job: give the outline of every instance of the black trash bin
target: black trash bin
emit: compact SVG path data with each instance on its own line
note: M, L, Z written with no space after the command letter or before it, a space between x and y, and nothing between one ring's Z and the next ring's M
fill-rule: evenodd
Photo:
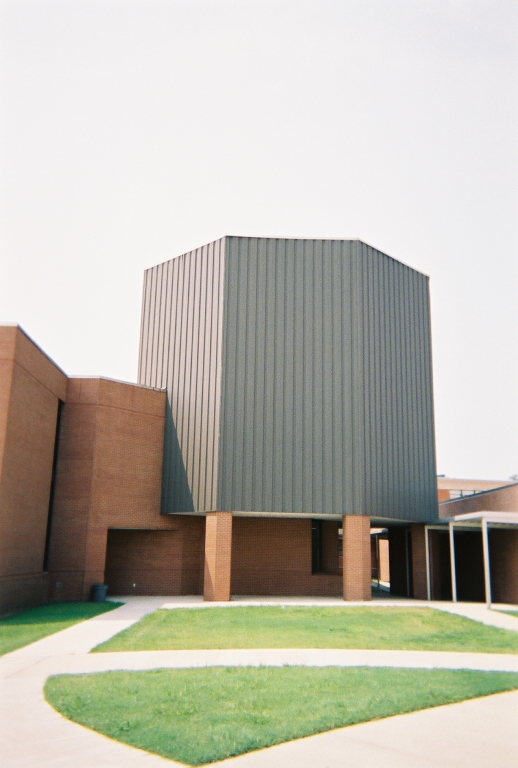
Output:
M99 603L105 602L108 586L104 584L93 584L91 589L92 593L92 602Z

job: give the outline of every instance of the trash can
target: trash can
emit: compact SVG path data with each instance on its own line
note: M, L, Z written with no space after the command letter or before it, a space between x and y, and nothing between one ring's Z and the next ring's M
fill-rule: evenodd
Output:
M93 584L91 589L92 593L92 602L99 603L105 602L108 586L104 584Z

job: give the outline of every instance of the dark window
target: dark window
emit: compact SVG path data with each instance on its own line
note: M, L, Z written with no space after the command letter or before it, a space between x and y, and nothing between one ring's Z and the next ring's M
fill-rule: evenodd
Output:
M60 399L58 404L53 460L49 500L46 535L43 564L43 571L47 571L48 567L50 544L52 521L52 516L55 488L58 452L59 437L62 409L64 404Z
M322 572L322 564L323 560L322 555L322 520L312 520L312 572L313 574Z

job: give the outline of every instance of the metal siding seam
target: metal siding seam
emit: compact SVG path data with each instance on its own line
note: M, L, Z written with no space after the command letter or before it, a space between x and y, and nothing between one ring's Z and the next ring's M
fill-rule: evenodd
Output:
M230 404L233 409L233 451L232 455L233 473L233 479L230 505L230 509L234 509L239 508L238 499L238 490L240 490L240 482L238 462L237 456L242 449L239 443L241 436L239 429L239 420L240 398L242 394L242 387L240 381L239 369L243 351L240 337L244 326L243 325L241 314L241 304L244 298L241 288L243 265L241 255L241 250L240 241L236 239L237 247L237 252L235 256L237 263L235 267L237 278L236 295L235 299L236 303L236 346L235 369L235 384L233 405Z
M369 502L369 511L379 513L379 507L385 503L385 450L387 425L386 420L386 367L387 327L385 286L385 265L383 257L379 252L369 247L371 267L371 278L375 287L372 291L373 299L371 313L371 321L372 325L369 342L371 359L371 366L369 374L369 388L371 392L371 407L369 437L369 444L368 448L370 455L366 476L373 478L373 484L374 491Z
M365 461L366 441L365 424L368 415L365 402L366 388L363 351L364 353L364 303L363 258L364 244L359 241L356 264L358 286L357 293L357 310L355 342L356 346L355 352L356 358L355 363L357 374L357 396L359 405L356 426L357 447L355 451L356 471L355 470L357 502L355 506L355 514L363 514L364 493L365 485Z
M200 447L200 440L201 436L199 423L200 419L200 397L202 393L202 371L200 374L200 357L203 353L205 334L202 327L202 308L204 304L204 289L206 245L196 252L197 272L196 282L197 292L197 299L194 306L193 329L195 343L193 347L192 378L194 388L191 407L192 420L190 424L190 449L192 464L192 492L195 510L200 512L199 463L198 459ZM206 310L203 317L206 318Z
M334 507L334 478L333 453L333 382L334 344L333 333L334 329L333 320L333 295L332 284L333 270L332 247L330 241L324 241L322 247L323 254L322 265L322 300L323 350L324 365L322 371L323 415L322 475L321 479L322 493L321 509L332 511Z
M401 426L402 456L403 460L401 481L403 490L403 513L407 519L409 512L409 497L411 489L410 485L412 472L410 448L408 438L408 400L409 378L408 326L409 322L408 314L407 277L407 269L403 268L400 272L399 290L400 322L400 347L401 351L400 364L400 375L399 394L401 406Z
M238 339L237 334L238 302L239 261L236 255L236 238L231 237L226 247L226 263L225 270L227 291L225 305L225 325L224 329L225 337L224 358L224 395L223 410L221 416L218 485L219 505L224 509L233 509L234 469L235 411L237 384L237 353Z
M222 410L226 403L223 397L223 380L224 372L223 361L226 357L224 353L224 344L228 341L224 325L225 321L227 303L224 298L228 293L229 282L227 268L227 258L229 251L228 238L223 238L220 242L218 264L219 274L217 304L218 309L217 316L218 320L217 333L217 345L215 397L216 406L214 427L215 431L215 441L214 466L219 468L221 464L219 457L221 442L220 436L221 428ZM215 502L219 497L219 486L220 476L218 468L215 483Z
M284 314L283 327L283 375L281 379L282 389L282 420L280 428L282 433L281 482L280 509L293 511L294 502L293 485L293 460L290 460L295 449L293 427L294 376L293 363L293 352L295 313L295 304L293 292L293 282L295 278L295 267L294 256L291 251L292 241L286 240L284 244L284 274L282 295L281 299Z
M238 346L238 354L243 360L243 380L242 385L239 389L243 396L243 416L242 425L237 431L235 442L239 433L241 442L239 453L241 457L241 489L240 497L236 497L236 503L239 509L248 510L253 510L252 490L253 480L251 475L255 470L253 459L254 452L253 439L253 429L249 429L249 425L254 423L255 399L254 395L255 365L256 299L255 294L257 281L252 278L252 268L249 239L239 239L239 256L240 268L243 272L243 278L238 282L239 286L243 281L244 287L240 291L244 305L243 319L237 321L243 330L243 340L242 349ZM252 469L247 473L247 467Z
M210 283L211 319L210 323L208 357L206 362L207 380L207 389L206 440L204 454L204 468L205 486L204 511L218 510L218 475L219 471L218 460L219 435L217 415L220 411L221 404L217 399L218 333L219 323L219 312L220 264L220 251L222 242L220 238L212 244L212 275Z
M410 508L409 500L411 493L412 471L413 473L411 447L409 443L409 396L408 398L410 379L409 354L409 330L410 318L409 314L407 282L408 268L402 268L400 275L400 329L401 361L399 394L401 405L401 436L403 448L403 469L402 476L403 498L403 512L407 520Z
M382 382L382 399L381 404L382 428L379 435L381 444L381 467L382 471L381 490L382 497L386 499L388 486L388 446L392 440L389 384L390 380L390 329L389 325L390 309L387 299L388 275L388 258L380 254L380 262L382 277L382 284L381 288L383 312L382 320L383 328L383 361L381 370Z
M179 455L177 457L177 461L181 460L184 464L182 448L182 433L184 413L184 374L186 362L186 341L188 324L187 319L189 296L189 258L187 254L183 254L179 264L180 276L181 302L179 320L178 354L176 400L176 409L175 420ZM179 483L180 479L176 471L174 481L174 490L177 509L181 510L184 506Z
M156 267L152 270L150 285L150 345L151 353L149 359L147 377L150 387L153 383L153 373L154 351L155 336L154 332L156 305L155 299L156 287Z
M160 387L161 383L162 361L162 357L164 346L164 337L163 328L164 324L163 291L163 281L164 263L161 263L158 268L157 296L158 316L158 331L157 346L155 364L155 387Z
M190 350L190 361L187 379L188 388L187 411L187 426L185 460L189 483L193 498L195 493L193 469L194 455L195 430L197 383L197 367L199 332L199 315L200 293L199 279L200 265L200 248L194 251L192 258L194 269L192 286L193 286L192 300L190 304L191 343Z
M246 395L245 391L247 360L247 312L248 298L247 294L248 272L248 253L243 250L248 250L249 240L239 238L239 272L240 276L239 285L238 342L237 368L238 374L238 386L236 394L236 437L235 446L239 449L234 451L235 473L234 481L235 483L232 509L241 509L243 505L244 475L245 470L244 463L246 411Z
M420 280L416 275L417 324L419 341L418 344L419 351L418 364L418 389L419 433L419 444L421 460L420 463L420 480L418 489L417 502L418 506L416 511L417 519L421 519L422 488L423 490L424 470L426 457L423 436L424 425L423 421L424 413L423 385L424 387L423 372L423 350L422 323Z
M405 343L405 369L404 412L405 416L404 429L404 436L406 455L405 491L406 495L406 513L407 519L412 519L412 508L413 484L415 481L414 453L411 438L411 392L413 388L412 378L411 355L411 335L412 317L409 294L410 274L409 269L404 269L405 315L404 341Z
M271 241L267 238L264 242L265 246L266 268L265 285L266 309L266 349L265 386L263 400L264 448L264 464L263 489L261 501L263 509L272 509L273 499L273 471L274 457L273 442L274 438L273 423L273 414L268 408L268 402L273 404L274 392L275 368L275 283L276 279L275 268L275 260L271 252Z
M206 460L207 446L209 437L208 428L210 389L210 356L212 351L211 336L214 316L213 289L213 264L214 242L207 247L205 264L206 274L205 301L204 340L204 346L201 387L201 395L202 409L200 421L200 439L199 466L198 470L200 479L200 511L207 511L207 483Z
M387 452L387 463L386 494L390 517L394 516L394 489L393 491L394 478L396 443L397 434L396 431L396 415L394 412L394 395L395 375L394 364L395 360L394 343L394 304L393 289L394 265L392 260L385 257L384 260L387 266L387 282L388 316L387 320L389 359L389 377L387 383L387 402L390 424L390 438L389 449Z
M215 242L212 251L212 292L211 299L212 305L210 335L210 347L207 392L208 411L207 426L207 448L205 456L205 471L208 486L205 501L205 511L218 510L219 476L219 454L220 424L219 417L221 413L223 394L222 389L218 395L218 377L220 373L221 360L219 359L218 332L221 318L219 313L223 313L219 298L223 278L221 250L226 248L226 241L220 239Z
M184 432L185 413L186 407L186 396L185 389L188 366L188 346L189 324L190 287L191 273L190 254L185 254L182 258L183 263L182 310L179 371L178 388L177 435L183 462L185 467L184 442L183 436ZM183 496L180 503L180 510L184 505Z
M203 250L201 269L201 294L199 328L199 342L197 376L197 404L196 427L196 439L194 455L194 471L196 475L197 491L197 511L203 511L205 507L204 502L204 489L203 478L201 474L201 458L205 443L205 417L206 413L205 394L206 381L205 368L205 359L206 347L209 343L208 338L208 320L211 310L211 306L208 300L209 244Z
M393 352L392 369L392 392L394 427L394 442L392 456L392 478L393 494L392 508L396 518L402 503L401 465L403 458L401 440L401 422L399 389L399 382L401 363L401 356L399 326L400 313L399 296L399 279L400 269L398 263L394 262L392 266L392 326L393 330L392 347Z
M401 395L401 379L404 363L402 354L401 333L401 316L404 309L401 299L401 276L403 268L399 263L395 269L394 294L395 316L395 398L397 433L397 444L395 466L395 474L397 485L397 512L396 516L400 516L400 512L404 512L405 506L404 498L405 490L404 474L405 460L405 449L402 437L403 423L403 419Z
M341 406L345 426L342 432L342 447L344 474L345 480L344 485L343 514L350 514L354 507L353 490L353 457L354 435L353 412L354 405L353 382L353 322L354 304L352 270L353 247L350 241L347 245L347 258L341 260L342 288L342 342L344 346L342 356L342 373ZM347 312L344 303L345 294L347 298Z
M372 514L374 501L383 495L383 421L379 418L383 405L383 367L377 359L373 345L373 337L377 329L379 336L386 333L385 318L380 312L385 310L383 290L384 286L383 275L383 264L379 254L370 247L362 243L361 247L363 256L362 273L364 282L363 289L363 314L362 340L364 407L364 470L365 476L364 499L364 509ZM373 302L373 282L378 290Z
M333 477L332 498L332 513L343 513L344 463L342 434L346 427L342 404L343 381L342 379L343 353L342 326L343 298L342 263L341 245L334 241L331 246L332 254L332 269L331 278L332 300L332 352L333 356L332 379L332 466Z
M420 508L422 495L425 462L426 458L424 450L423 431L424 426L423 421L424 412L423 407L423 388L424 384L423 377L423 349L422 326L421 298L420 291L420 280L416 274L416 291L418 342L419 355L418 360L418 385L417 389L418 395L419 431L420 474L418 490L418 507L416 511L417 519L421 518Z
M198 484L197 499L197 511L206 511L206 488L205 459L207 447L208 407L208 401L207 392L210 385L209 372L207 365L207 354L210 360L210 349L211 343L210 334L213 306L212 302L211 285L212 266L211 259L213 243L208 243L203 249L201 281L200 323L200 343L198 352L197 417L197 434L194 457L194 466Z
M157 326L158 322L157 313L158 315L157 304L158 278L158 266L153 271L152 297L153 307L152 333L151 354L151 366L149 382L152 387L156 386L155 382L156 380L156 361L157 339Z
M167 359L165 383L167 391L167 397L171 411L171 417L174 421L172 406L172 387L173 369L175 358L174 334L176 327L176 303L173 297L175 285L174 277L175 273L175 262L171 259L168 263L167 275L168 291L167 309L169 318L169 328L167 336ZM171 469L169 455L171 450L170 443L166 442L166 435L164 438L164 449L162 483L162 496L161 505L162 513L174 509L173 502L171 495Z
M153 346L153 356L152 361L153 365L152 386L157 388L158 384L158 360L160 341L160 332L161 310L160 302L161 298L161 265L158 265L156 271L155 293L154 302L155 311L154 314L154 324L153 335L154 339Z
M203 340L203 352L200 382L201 409L200 418L200 430L198 460L198 474L200 486L199 499L199 511L207 511L207 449L209 437L210 391L211 382L210 375L210 358L212 351L212 329L214 310L213 294L214 278L214 243L210 243L207 247L205 258L205 286Z
M414 348L413 344L414 324L414 318L411 289L412 285L412 276L411 272L407 272L405 276L406 303L407 309L406 315L407 319L406 332L407 364L407 376L406 403L407 425L406 441L411 470L409 476L411 483L408 488L409 498L409 519L414 521L413 500L415 494L414 489L416 478L416 455L414 441L413 395L415 387L415 383L413 370L414 366Z
M367 273L367 289L364 295L363 358L364 382L363 388L365 405L364 426L365 454L366 475L370 478L366 500L367 508L372 511L373 499L377 498L379 489L379 463L377 454L380 449L379 440L376 431L379 427L378 413L379 409L379 374L380 368L378 360L377 340L381 332L379 317L380 300L379 291L379 261L378 254L374 254L362 244L363 257L362 270Z
M314 271L315 279L313 288L314 292L315 319L314 328L313 365L315 373L314 426L313 438L314 472L314 487L313 492L314 496L313 511L317 512L323 510L324 487L323 482L324 467L323 462L325 436L324 381L324 367L326 363L325 356L326 347L324 325L324 281L323 277L324 267L323 241L313 241L314 253Z
M165 318L164 337L165 341L164 350L162 383L162 388L167 388L168 384L169 365L170 355L170 342L172 313L171 302L171 263L169 260L166 264L165 289Z
M284 417L283 382L285 373L283 363L284 357L285 331L284 302L285 260L281 252L279 239L273 239L273 246L275 257L275 288L274 292L275 330L273 397L273 446L274 450L272 468L272 511L282 511L282 493L283 441L282 437Z
M303 396L302 407L303 417L302 421L303 427L303 455L302 478L303 487L302 500L302 510L311 510L313 494L312 489L312 423L313 415L312 410L313 392L310 383L312 375L311 363L308 376L308 362L310 355L307 344L312 342L313 331L312 324L307 318L312 318L312 301L307 289L308 280L307 251L308 245L307 241L302 241L303 261L303 293L304 301L303 350Z
M160 388L164 387L165 374L166 368L167 344L167 330L166 332L168 315L167 311L168 307L167 302L167 273L168 261L163 264L162 276L161 297L161 334L162 338L160 358L161 363L159 379L160 383Z
M414 272L411 279L412 292L413 330L413 395L412 399L413 417L412 421L413 431L413 441L416 459L413 494L413 520L418 521L417 512L415 506L416 491L420 485L421 458L420 451L419 428L419 405L417 397L418 381L418 366L419 344L418 329L416 319L416 306L415 287L416 277Z
M300 240L293 240L294 266L294 334L293 357L294 379L293 414L293 510L300 512L304 509L303 503L304 449L304 369L303 365L304 355L304 264Z
M360 496L359 483L361 482L358 455L362 448L359 427L362 411L360 406L363 395L361 384L359 368L358 341L358 316L360 309L360 285L358 273L359 244L357 240L351 262L351 294L353 299L351 336L352 340L352 357L351 361L352 371L351 423L353 436L352 445L352 471L351 476L352 494L351 514L357 514L360 506Z
M411 500L413 493L412 485L414 481L414 458L410 435L411 419L410 410L411 406L410 397L410 393L412 388L411 367L411 350L410 343L412 316L410 311L409 290L409 280L410 272L405 268L403 276L404 300L404 354L405 364L404 387L404 430L403 435L405 446L406 465L405 482L406 506L405 505L407 519L411 519Z
M174 283L174 288L172 312L174 311L174 328L173 351L171 356L170 385L169 391L171 412L175 430L178 431L179 389L179 374L181 350L181 328L183 293L182 279L183 275L183 259L178 258L172 262L172 279ZM171 464L169 454L167 458L169 468L168 479L168 502L170 509L176 509L176 497L175 493L176 483L176 470Z
M379 349L379 355L374 373L376 380L376 394L374 428L375 432L372 436L374 443L372 449L375 453L378 496L385 500L386 494L386 466L387 462L386 449L389 427L387 395L388 331L386 291L386 260L381 253L375 252L378 291L377 304L377 328L380 340Z
M265 433L266 387L266 375L265 365L267 344L266 343L266 335L268 326L265 312L267 297L268 269L267 260L267 245L268 241L263 238L257 238L258 300L257 305L256 326L261 330L256 339L256 368L258 372L256 378L256 410L254 416L254 430L256 434L255 446L256 450L254 468L260 470L254 472L254 482L252 502L255 508L262 509L264 499L265 455L264 447ZM259 314L262 306L263 313Z
M197 261L198 249L189 253L189 295L187 320L188 324L185 373L184 384L184 392L182 432L182 453L190 491L193 495L192 458L191 454L192 434L193 408L194 371L193 362L195 354L196 339L195 334L195 325L197 294L197 279L198 265Z

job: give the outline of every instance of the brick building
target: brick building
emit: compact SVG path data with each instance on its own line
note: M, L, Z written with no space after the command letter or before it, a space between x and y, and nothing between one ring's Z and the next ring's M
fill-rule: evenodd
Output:
M343 596L345 600L371 599L371 526L382 533L383 551L388 547L391 593L418 597L439 596L440 551L445 552L437 503L433 422L428 278L359 241L277 240L227 237L146 271L138 384L66 376L18 326L0 326L0 614L50 600L88 600L92 583L107 582L111 594L203 594L207 600L228 600L231 594ZM505 585L518 560L513 530L503 543L498 595L508 596Z

